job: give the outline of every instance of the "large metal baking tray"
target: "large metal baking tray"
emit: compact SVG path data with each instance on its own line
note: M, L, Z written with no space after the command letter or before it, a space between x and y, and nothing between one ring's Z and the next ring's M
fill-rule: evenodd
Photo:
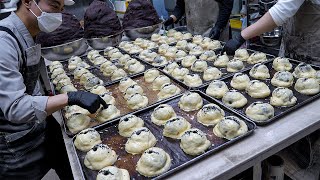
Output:
M129 109L123 96L123 93L118 89L119 81L121 80L117 80L105 85L106 89L110 92L111 92L113 97L117 100L115 105L120 111L120 116L121 116L140 110L133 110ZM140 73L140 74L133 75L131 78L135 81L142 87L144 91L146 96L147 96L149 101L148 104L144 109L151 105L161 102L165 100L159 100L157 96L157 95L159 91L156 91L152 90L152 86L149 85L153 83L148 83L144 81L144 73ZM71 137L75 135L77 133L74 133L70 132L70 131L66 125L66 117L65 119L64 114L63 112L63 116L65 127L65 133ZM182 93L186 91L186 88L178 82L172 79L171 78L171 82L180 88ZM108 123L113 120L108 121L103 123L99 123L98 121L92 120L92 121L88 127L94 127L100 124L103 124ZM79 90L83 90L83 88L78 82L73 85Z
M197 122L195 118L197 111L189 112L185 112L179 109L178 105L181 95L169 99L161 103L157 103L143 110L133 113L144 120L146 127L154 134L158 141L155 147L159 147L165 150L172 158L172 165L170 170L152 179L164 179L175 172L191 164L196 162L200 159L208 156L234 143L251 134L254 130L256 126L252 121L249 121L242 117L236 114L231 110L221 105L220 106L225 112L227 116L234 115L232 116L237 116L246 122L249 131L245 134L229 141L215 136L212 131L213 127L207 127ZM188 120L191 123L192 127L198 128L207 134L207 137L214 146L212 146L203 154L196 156L191 156L184 153L179 145L179 140L163 137L162 132L163 127L158 126L152 123L150 119L151 114L154 108L163 103L171 105L174 109L177 115L182 116ZM136 164L140 157L140 155L132 155L125 152L124 145L128 139L118 134L117 126L119 122L119 118L111 122L97 127L96 128L101 135L102 142L115 150L119 157L115 165L116 167L127 169L132 179L149 179L138 174L135 169ZM86 168L83 162L86 153L79 151L74 147L81 167L85 178L89 180L96 179L98 171L94 171ZM202 97L204 101L204 104L213 103L218 103L199 91L197 91Z
M295 82L294 82L292 86L288 88L292 90L294 95L297 99L297 103L293 106L289 107L277 107L273 106L274 108L275 116L265 121L256 121L252 119L251 120L255 122L258 125L263 126L261 125L266 125L275 121L281 117L300 108L305 105L320 97L320 93L310 96L301 94L294 89ZM272 67L272 61L270 62L263 63L268 67L270 74L271 78L264 81L260 80L261 81L266 83L270 89L271 92L270 96L267 97L263 99L258 99L250 97L244 90L238 91L242 94L247 98L248 102L243 108L235 109L237 108L233 108L229 107L239 114L246 117L250 119L245 113L246 108L252 103L257 101L261 101L265 103L270 103L270 100L273 90L277 88L271 84L271 79L276 72ZM294 69L301 61L290 59L290 61L293 66L292 70L289 72L293 73ZM225 82L229 89L233 89L230 84L231 80L232 80L232 76L224 79L222 80ZM248 75L251 80L255 80L249 74L250 69L247 70L243 72L243 73ZM316 70L320 70L320 66L310 65ZM205 93L206 89L207 89L208 85L206 86L201 88L200 90ZM222 100L211 97L212 98L216 100L221 104L223 104ZM295 77L295 81L298 80Z

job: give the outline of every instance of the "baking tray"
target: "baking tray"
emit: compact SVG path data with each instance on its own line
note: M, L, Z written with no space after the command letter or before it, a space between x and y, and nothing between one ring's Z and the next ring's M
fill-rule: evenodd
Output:
M144 120L146 126L155 136L158 140L156 146L165 150L170 156L172 160L172 166L168 171L152 179L164 179L175 172L191 164L197 162L199 159L210 156L209 155L230 145L253 133L256 126L252 121L249 121L236 114L231 110L223 106L219 106L226 112L226 116L234 115L232 116L237 116L245 121L248 127L248 132L245 134L229 141L215 136L212 131L213 127L206 127L196 121L195 118L197 111L189 112L185 112L179 109L178 105L181 95L169 99L161 103L157 103L143 110L133 113ZM155 107L164 103L171 105L174 109L177 115L185 117L190 122L192 127L198 128L207 134L207 138L215 145L209 148L205 153L197 156L192 156L185 154L179 146L180 142L179 140L163 137L162 132L163 127L159 127L151 122L150 117ZM119 118L107 124L96 127L97 130L101 135L102 142L115 150L119 157L115 165L116 167L127 169L132 179L150 179L138 174L135 169L136 164L141 155L132 155L125 152L124 145L128 139L119 135L117 126L119 122ZM86 153L79 151L74 147L81 167L85 178L89 180L96 179L98 171L94 171L86 168L83 162ZM213 103L217 102L199 91L197 91L202 97L204 101L204 104Z
M197 87L190 87L185 84L182 80L179 80L175 78L171 75L163 71L164 69L164 67L160 69L163 73L172 78L183 84L189 88L190 89L196 90L200 88L208 86L212 80L208 81L205 81L203 78L203 72L195 72L191 70L191 67L187 68L188 70L189 68L189 73L194 74L198 74L203 82L203 83L201 86ZM220 77L219 80L231 77L236 73L239 73L237 72L229 72L228 73L227 68L221 68L217 67L222 73L221 79ZM255 65L253 64L248 64L247 62L243 62L245 67L241 70L238 72L242 72L250 69ZM266 54L267 58L267 61L265 62L272 62L272 61L274 57L273 55ZM208 65L208 66L215 67L213 64L215 63L211 61L206 61ZM255 51L248 49L247 50L249 54L250 55L257 51ZM181 67L182 67L181 62L177 62L177 64ZM229 56L229 59L233 59L233 56Z
M294 89L295 81L293 84L289 89L293 91L294 96L297 98L297 102L294 106L288 107L279 107L273 106L274 108L274 117L273 117L268 120L262 122L251 120L254 121L257 125L261 126L266 125L275 121L281 117L294 111L299 108L300 108L305 105L320 97L320 93L310 96L301 94ZM248 102L243 108L235 109L237 108L233 108L229 107L239 114L246 117L250 119L245 113L246 108L252 103L257 101L261 101L265 103L270 103L270 100L273 90L277 88L271 84L271 79L276 72L272 67L272 61L270 62L266 62L262 64L264 64L268 67L271 78L269 79L263 80L259 80L266 83L270 89L271 92L269 96L263 99L259 99L253 98L247 94L244 90L238 91L242 94L247 98ZM290 63L294 66L290 72L293 73L294 69L301 61L293 60L294 59L289 59ZM230 84L232 77L229 77L222 80L225 82L229 89L233 89ZM247 70L243 72L243 73L248 75L250 79L250 80L254 80L254 78L250 76L249 73L250 69ZM320 66L310 65L316 70L320 70ZM200 89L204 94L206 90L208 86L208 85L206 86ZM221 104L223 104L222 100L211 97L213 99L217 100ZM296 82L296 77L295 80Z
M129 109L123 96L123 94L118 88L118 87L120 80L118 80L111 83L105 85L106 89L110 92L111 92L113 97L117 100L115 105L120 111L120 116L121 116L140 110L133 110ZM146 96L147 96L149 101L148 104L144 109L151 105L161 102L165 100L160 100L156 97L159 91L156 91L152 90L152 86L149 85L153 83L148 83L144 81L144 73L140 73L133 76L131 78L135 81L142 87L144 91ZM185 92L187 90L186 89L183 85L176 81L172 79L170 81L181 89L181 93L180 94ZM64 112L63 114L65 125L65 133L71 137L75 135L77 133L74 133L70 132L70 131L66 125L66 119L64 116ZM97 122L99 121L92 120L92 121L88 127L94 127L100 124L110 123L110 120L106 122L102 123ZM79 90L81 90L77 88L84 88L78 83L73 85ZM160 74L161 76L161 71Z

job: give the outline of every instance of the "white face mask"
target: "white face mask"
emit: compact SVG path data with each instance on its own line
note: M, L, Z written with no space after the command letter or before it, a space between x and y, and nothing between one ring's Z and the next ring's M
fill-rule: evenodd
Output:
M33 15L37 17L39 29L43 32L49 33L52 32L58 28L62 23L62 13L51 13L43 12L34 0L33 0L38 8L42 12L40 16L37 16L30 10L31 11Z

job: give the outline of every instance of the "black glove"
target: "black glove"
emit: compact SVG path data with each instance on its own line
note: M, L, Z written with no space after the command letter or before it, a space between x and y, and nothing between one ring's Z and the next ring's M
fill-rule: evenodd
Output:
M104 100L98 95L83 91L78 91L74 92L69 92L67 93L68 97L68 105L77 105L83 108L88 110L91 114L95 113L100 107L100 105L103 105L106 109L108 106Z
M209 36L211 39L218 40L220 37L222 30L219 28L215 26L215 27L212 28L210 32Z
M174 22L173 18L171 17L169 17L164 23L165 26L168 26L173 24Z
M226 55L234 55L236 50L244 43L245 43L246 40L241 36L241 33L238 34L240 35L238 35L234 38L228 41L227 42L224 47L222 53L225 52L228 54Z

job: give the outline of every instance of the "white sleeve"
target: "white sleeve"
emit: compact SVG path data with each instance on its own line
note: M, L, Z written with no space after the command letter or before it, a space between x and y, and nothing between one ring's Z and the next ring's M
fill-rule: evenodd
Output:
M270 14L276 25L280 26L287 20L291 17L294 16L300 7L304 2L306 0L279 0L269 11Z

